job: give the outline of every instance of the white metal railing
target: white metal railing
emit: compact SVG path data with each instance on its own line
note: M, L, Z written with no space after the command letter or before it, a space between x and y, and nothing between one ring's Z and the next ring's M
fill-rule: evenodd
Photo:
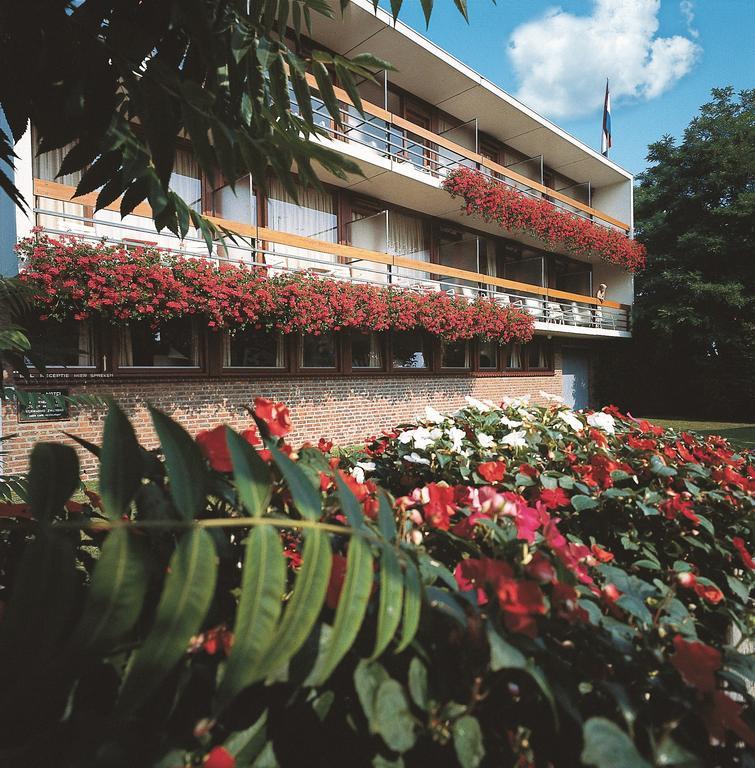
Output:
M215 241L210 252L204 239L195 230L181 240L171 233L156 232L150 220L132 214L122 221L114 211L98 211L92 218L38 205L34 210L37 220L49 235L69 236L126 247L153 246L170 253L187 257L208 259L216 263L235 263L254 269L264 269L268 275L303 273L336 280L416 290L444 291L471 300L488 296L503 306L518 307L530 313L537 322L557 331L588 329L611 331L629 331L629 314L628 309L597 305L586 297L583 302L576 294L544 295L542 287L534 286L532 292L522 289L514 290L486 283L487 277L481 273L478 280L437 275L432 268L443 266L428 262L411 262L411 267L370 261L368 257L342 260L327 251L328 242L320 244L327 249L319 252L317 241L311 241L311 247L303 248L277 244L273 247L255 238Z

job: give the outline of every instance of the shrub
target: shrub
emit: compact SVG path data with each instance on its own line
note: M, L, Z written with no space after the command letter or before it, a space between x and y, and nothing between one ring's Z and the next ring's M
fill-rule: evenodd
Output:
M74 451L62 445L39 444L32 453L28 506L4 510L3 585L9 596L0 628L0 715L6 748L17 765L205 766L322 765L556 766L743 765L753 746L753 660L731 643L730 629L751 640L753 455L736 453L724 440L675 434L616 412L575 413L556 402L540 408L518 399L500 407L476 401L449 417L428 409L427 418L370 440L364 451L334 457L327 441L295 451L284 441L291 424L285 405L257 399L250 428L239 434L221 426L192 437L161 412L152 411L161 450L142 449L125 415L112 404L101 445L100 496L90 494L85 504L68 500L79 482Z

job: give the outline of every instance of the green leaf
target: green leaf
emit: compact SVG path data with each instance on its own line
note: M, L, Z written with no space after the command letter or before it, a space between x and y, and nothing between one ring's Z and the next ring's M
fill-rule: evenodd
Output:
M420 617L422 597L422 590L418 570L411 560L406 566L402 634L401 639L394 653L401 653L413 640L418 630Z
M730 590L745 603L749 600L749 591L740 580L725 573L725 577Z
M455 752L462 768L478 768L485 755L485 751L481 728L477 719L469 715L465 715L454 722L452 729Z
M378 499L379 503L378 510L378 524L379 530L383 538L388 542L394 542L396 535L396 525L394 513L386 492L382 488L378 490Z
M152 627L148 636L132 658L121 691L118 707L122 713L134 711L149 697L184 654L192 636L198 632L207 613L214 594L217 571L216 555L212 539L204 529L195 528L183 534L172 556Z
M363 539L355 535L349 542L346 573L336 612L331 635L325 652L325 656L314 684L319 686L324 683L353 644L364 619L373 584L373 561L370 545Z
M104 426L102 445L100 452L100 482L99 489L105 515L112 520L117 520L128 513L130 503L141 482L142 472L141 450L132 425L124 413L115 402L111 402Z
M505 641L489 622L487 625L487 635L490 648L490 666L493 672L503 669L527 669L527 659L517 648Z
M302 556L303 564L297 575L292 594L268 651L264 654L256 678L259 679L270 673L275 671L289 661L305 642L316 622L323 604L328 586L332 560L329 538L324 532L318 529L310 529L305 532Z
M377 692L381 684L390 679L382 664L361 660L354 671L354 683L358 698L370 727L370 732L375 733L374 727L375 723L375 703Z
M203 510L206 496L207 476L205 461L198 447L187 432L179 424L157 409L150 407L153 424L157 433L164 456L170 485L170 493L177 509L185 520L191 520Z
M32 515L41 522L48 523L57 515L61 515L64 506L80 483L78 458L76 452L71 447L56 443L39 442L35 445L30 455L29 488L29 499Z
M629 736L613 722L605 718L596 717L590 719L584 724L583 731L584 746L581 756L582 763L599 768L651 768L650 764L642 758Z
M71 649L78 653L86 651L105 653L124 637L133 627L141 613L148 580L148 561L143 543L126 528L116 528L108 534L93 572L84 611L71 641Z
M253 517L263 516L267 510L272 494L272 485L269 467L261 458L255 448L229 427L226 427L226 438L233 466L235 486L243 508Z
M400 684L394 680L388 679L379 686L375 699L374 710L375 728L388 747L398 753L404 753L413 747L416 739L414 728L414 723L406 696Z
M215 711L220 713L237 694L253 682L258 676L259 664L264 653L270 646L281 611L286 579L286 569L280 538L276 529L268 525L254 527L247 538L241 586L241 593L234 628L234 642L216 698Z
M316 520L322 516L322 503L320 491L313 484L302 469L287 456L280 451L271 441L266 441L266 446L270 451L285 480L297 509L301 516L307 519Z
M580 494L578 494L571 497L571 503L575 510L580 511L596 508L599 504L598 500L592 497Z
M428 710L428 675L426 665L416 656L410 661L408 680L409 691L412 699L417 706L423 710Z
M376 639L374 648L370 658L375 659L383 653L397 632L401 619L403 600L404 582L400 564L397 553L387 544L381 549L380 570L380 593L378 610Z
M674 768L703 768L703 764L699 758L686 750L673 740L670 735L665 735L655 749L655 765L659 768L663 768L668 766Z
M266 709L262 714L249 728L231 733L225 741L223 745L228 752L236 759L236 765L243 766L249 764L257 757L264 747L267 741L267 723L268 713Z

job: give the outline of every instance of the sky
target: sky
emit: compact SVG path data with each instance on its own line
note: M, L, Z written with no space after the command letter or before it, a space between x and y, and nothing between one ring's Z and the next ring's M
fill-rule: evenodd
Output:
M712 88L731 85L737 90L755 87L755 0L515 0L468 0L469 22L467 26L451 0L436 0L429 28L425 25L420 0L405 0L399 18L493 82L588 145L599 150L605 79L610 78L613 145L609 158L636 175L646 167L647 145L668 134L680 139L686 126L708 99ZM389 8L389 0L381 0L382 7Z

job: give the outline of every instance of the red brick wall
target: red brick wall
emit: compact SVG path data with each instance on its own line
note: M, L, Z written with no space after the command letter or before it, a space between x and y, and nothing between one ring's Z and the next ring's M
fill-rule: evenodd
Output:
M67 386L71 394L81 393L112 397L118 401L132 420L144 445L152 448L156 442L146 405L150 403L180 421L191 434L223 422L241 428L251 423L245 408L258 395L286 402L291 409L294 428L290 441L295 445L324 436L342 444L357 443L385 428L422 415L428 403L442 412L454 410L463 405L465 395L498 401L504 396L531 395L534 401L541 401L540 390L561 396L562 388L560 352L555 352L555 373L541 376L421 376L399 375L260 378L247 377L233 378L91 378L78 381L48 382L51 386ZM68 432L95 443L100 442L105 413L104 409L72 408L70 420L38 423L19 423L14 409L6 406L3 418L3 433L18 435L5 443L4 474L26 471L28 454L36 441L60 441L77 447L85 476L96 477L96 459L61 433Z

